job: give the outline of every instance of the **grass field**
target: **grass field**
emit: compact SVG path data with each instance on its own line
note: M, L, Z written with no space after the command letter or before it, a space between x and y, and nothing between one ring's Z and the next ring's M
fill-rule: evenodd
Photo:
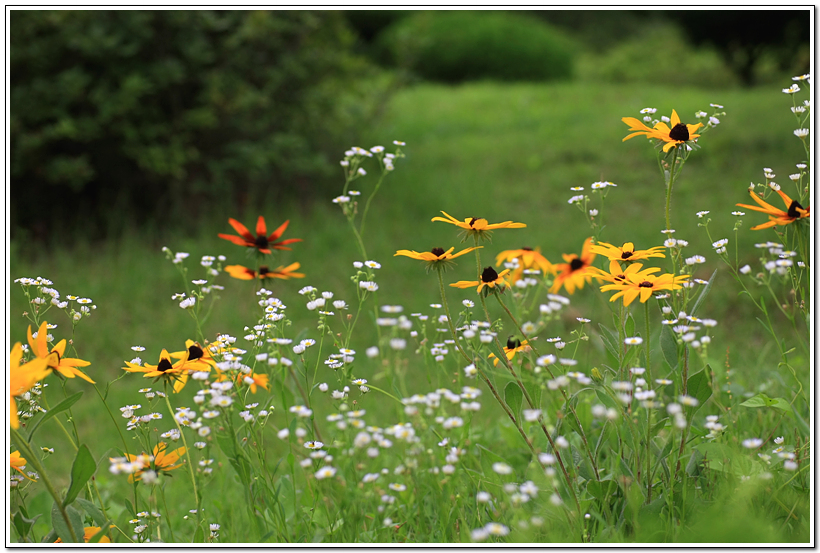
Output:
M712 289L699 315L717 320L707 358L716 377L711 407L753 428L735 428L727 444L735 449L746 435L773 432L784 416L737 406L759 392L792 400L796 380L780 367L781 356L753 306L741 295L729 272L718 259L696 213L708 209L712 239L728 238L740 251L739 264L759 265L755 243L773 239L773 230L749 231L766 217L747 211L741 230L734 233L736 203L749 203L748 184L765 182L763 167L771 168L786 191L788 176L806 156L795 135L790 99L775 88L711 90L662 86L508 85L482 83L452 87L421 85L397 93L379 127L363 130L358 147L391 146L393 139L407 142L395 171L387 176L368 213L364 239L369 259L380 262L378 304L404 306L404 313L440 314L429 306L441 301L435 273L427 275L420 263L393 255L399 248L422 251L459 245L453 227L429 221L443 210L459 219L474 216L527 223L526 229L497 231L482 252L485 266L499 251L534 246L556 264L564 253L578 253L590 230L582 213L567 199L599 180L617 183L605 199L601 239L616 245L632 241L640 250L663 244L665 192L653 150L642 137L621 143L627 131L621 119L649 106L668 116L674 108L686 123L712 102L725 106L719 125L703 136L675 186L671 213L675 237L688 239L686 254L706 257L693 276L707 280L717 270ZM154 363L160 349L177 350L197 328L172 295L183 290L183 280L160 248L191 253L190 278L197 278L199 257L225 255L229 264L248 264L241 249L216 237L231 230L227 221L231 216L251 227L258 215L265 215L270 229L289 218L286 238L304 238L280 258L284 265L298 260L306 279L276 282L268 287L289 307L289 335L297 340L316 336L316 313L304 309L305 299L296 292L307 284L354 304L353 261L363 261L341 210L327 198L309 195L285 205L267 205L236 214L215 205L209 214L192 214L188 234L169 229L136 230L116 241L103 239L46 252L39 246L12 241L9 256L10 278L44 276L62 293L93 298L97 311L78 325L74 340L78 356L91 362L86 372L102 385L120 376L134 344L146 347L144 360ZM734 480L707 497L693 497L686 523L676 531L648 522L651 512L640 511L625 529L605 530L608 513L588 536L591 541L808 541L808 494L794 485L782 492L793 504L762 508L754 503L764 487L733 492ZM416 523L390 533L379 525L360 534L335 527L333 510L298 526L301 535L286 535L288 513L270 530L240 531L248 522L242 492L211 495L203 502L223 526L223 540L468 541L470 529L486 522L450 482L431 492L430 500L402 498L421 520L437 520L434 514L453 499L453 513L432 525L426 535ZM349 345L362 356L354 375L404 397L460 382L460 359L436 370L410 354L397 362L399 379L392 381L390 369L360 354L377 342L375 326L367 319L359 325ZM570 311L542 336L569 335L578 315L592 319L589 343L582 346L578 370L588 373L604 353L596 323L613 326L608 296L590 285L573 295ZM210 340L223 332L241 338L259 317L252 285L223 275L216 281L225 288L202 332ZM79 432L95 459L114 456L121 442L90 385L75 379L66 384L67 393L86 392L71 410ZM506 460L530 457L516 433L485 389L483 409L471 416L469 441L510 449ZM139 402L139 375L129 375L111 385L107 403L116 414L121 406ZM96 476L113 519L129 517L116 495L128 486L101 467ZM26 342L25 297L12 282L9 305L11 342ZM52 424L39 432L37 445L65 452L72 448L59 426ZM360 398L373 420L392 420L402 414L393 403L376 402L371 395ZM804 388L809 389L809 359L798 350L790 359ZM452 281L475 278L472 258L468 254L446 278ZM231 490L236 477L226 462L208 488ZM50 497L40 489L29 498L29 511L50 513ZM532 525L510 536L510 541L542 541L545 535ZM68 464L46 464L59 486L69 486ZM181 513L193 507L180 503L160 510L185 529ZM454 312L473 291L449 289L447 295ZM375 181L376 166L356 184L366 198ZM46 394L51 406L64 394L54 378ZM327 491L341 512L354 496ZM563 529L547 539L576 542L573 530ZM181 469L171 484L187 489L192 485ZM315 420L321 420L336 407L317 403ZM712 485L721 480L714 469L696 485ZM49 531L48 514L34 525L41 537ZM788 330L785 318L774 312L774 325ZM276 493L299 495L294 483ZM562 516L547 509L548 527ZM68 329L71 324L60 314L54 322ZM504 312L493 303L492 316L501 320ZM787 348L798 343L784 330ZM339 158L352 145L339 144ZM808 412L808 405L799 400L799 412ZM272 464L286 455L271 453ZM374 318L369 305L362 316ZM506 327L502 339L516 331ZM457 518L465 527L452 529ZM634 311L640 323L644 309ZM181 396L193 396L191 385ZM798 333L809 332L800 321Z

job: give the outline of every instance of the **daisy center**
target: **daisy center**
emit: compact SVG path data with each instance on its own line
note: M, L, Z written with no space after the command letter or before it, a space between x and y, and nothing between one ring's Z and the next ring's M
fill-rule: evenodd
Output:
M690 138L688 127L685 124L679 123L670 130L669 136L670 138L677 141L688 141Z
M584 267L584 263L581 259L576 257L569 263L571 271L576 271Z
M442 248L438 247L434 247L431 251L431 253L435 255L437 257L441 257L445 252L446 251Z
M191 345L188 350L189 354L188 360L194 360L202 358L204 353L202 349L196 345Z
M269 244L268 240L266 236L262 235L263 236L258 236L254 242L255 246L258 248L263 249L267 249Z
M482 271L481 278L482 282L487 283L491 283L498 279L498 273L491 267L487 267Z
M797 209L805 211L803 207L794 199L789 207L787 214L791 218L801 218L801 212Z
M167 359L162 358L164 359L161 359L157 366L157 370L161 372L165 372L168 370L173 368L173 366L171 362Z

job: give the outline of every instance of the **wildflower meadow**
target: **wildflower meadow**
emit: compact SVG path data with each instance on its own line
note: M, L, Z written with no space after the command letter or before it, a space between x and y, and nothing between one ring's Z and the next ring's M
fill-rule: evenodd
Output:
M503 181L486 185L500 190L488 212L469 211L470 188L454 186L441 197L462 198L422 214L393 183L400 173L415 182L430 176L413 171L420 158L400 127L372 148L340 146L338 195L322 199L333 233L320 239L349 245L346 259L310 254L319 237L284 208L225 215L218 231L198 241L156 247L127 270L173 270L172 292L140 288L150 306L136 315L79 287L68 290L51 274L12 274L9 292L22 309L11 312L9 387L9 541L13 543L458 543L567 543L812 542L813 436L812 356L811 77L803 74L766 98L794 131L771 139L800 147L795 158L771 159L765 169L738 158L714 159L713 147L734 116L732 107L703 98L699 111L683 110L669 92L663 104L629 112L596 111L597 126L553 138L583 150L586 132L638 173L562 182L563 195L505 196ZM733 166L746 182L725 182L720 195L709 195L690 169L703 162ZM113 364L94 362L86 326L93 319L111 327ZM176 316L158 344L140 343L132 336ZM417 215L411 227L394 228L379 209L404 210ZM537 202L543 217L519 218L513 204ZM525 230L543 241L504 248ZM693 196L713 197L698 211L683 211ZM549 179L549 166L532 163L528 170ZM390 254L377 257L373 244L388 242ZM632 204L629 214L611 206Z

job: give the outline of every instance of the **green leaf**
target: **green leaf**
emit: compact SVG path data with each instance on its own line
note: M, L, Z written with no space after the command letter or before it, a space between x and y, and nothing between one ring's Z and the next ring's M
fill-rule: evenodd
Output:
M596 481L592 480L587 483L587 491L596 498L604 501L617 490L618 487L616 482L612 480L608 480Z
M711 367L707 364L703 370L693 375L688 379L687 390L688 395L697 399L699 403L698 408L704 405L706 401L712 396L711 375Z
M663 325L661 332L660 340L661 348L664 358L671 368L674 369L678 366L678 345L674 334L669 325Z
M13 518L14 525L20 537L21 541L28 541L27 537L33 525L41 515L39 514L32 519L25 518L22 513L18 511Z
M627 317L625 324L625 334L627 337L631 337L635 336L635 321L633 317L630 312Z
M99 543L100 540L107 535L107 532L111 525L111 521L107 521L104 525L101 525L100 531L92 536L88 541L88 543Z
M29 443L37 429L46 421L63 411L68 409L80 399L84 392L79 392L68 397L49 410L43 417L38 420L29 433L28 439Z
M52 509L52 523L57 534L63 543L75 543L71 536L71 532L56 503L54 503ZM77 539L81 542L83 542L84 530L81 513L70 505L65 507L66 512Z
M82 444L79 449L75 458L71 471L71 482L63 504L68 505L75 500L89 479L96 471L96 463L86 445Z
M92 502L82 498L77 498L76 501L86 512L90 516L98 526L102 527L107 521L104 515L100 509Z
M128 511L132 518L137 518L136 515L136 511L134 507L131 503L129 499L125 498L124 499L125 503Z
M708 294L711 288L717 273L716 269L711 276L708 282L702 289L700 294L692 307L690 315L694 316L698 308L702 303Z
M192 539L192 543L203 543L204 541L204 531L202 527L203 526L199 526L196 531Z
M619 349L617 345L619 341L616 334L599 322L600 335L607 351L617 360L619 357Z
M504 395L505 403L507 404L517 420L520 419L520 416L523 399L523 394L520 388L516 382L510 382L505 386Z

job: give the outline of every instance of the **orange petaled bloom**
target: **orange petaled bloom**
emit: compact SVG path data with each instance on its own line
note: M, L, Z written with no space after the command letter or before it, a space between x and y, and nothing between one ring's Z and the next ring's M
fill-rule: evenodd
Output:
M671 127L664 122L660 121L654 125L654 128L650 128L636 118L632 117L626 117L622 118L623 122L631 127L628 129L633 132L625 137L623 142L636 136L643 135L650 139L654 138L666 142L663 148L663 152L667 152L672 148L691 140L697 139L700 135L695 133L704 124L700 123L695 125L681 123L680 118L674 109L670 118L670 123Z
M786 211L778 209L763 200L752 190L750 190L750 197L760 205L756 206L741 204L736 204L737 206L768 214L770 218L768 222L752 227L751 230L756 230L773 227L779 225L787 225L801 219L810 217L810 207L803 208L796 200L793 200L781 190L777 190L787 209Z
M418 252L410 250L398 250L393 256L406 256L418 260L426 262L428 271L433 268L439 268L446 269L450 265L452 260L460 256L482 247L471 247L454 254L453 253L455 246L445 251L443 248L437 247L432 248L430 252Z
M516 250L508 250L500 252L496 258L496 265L501 266L505 261L510 262L514 259L518 259L520 263L519 268L514 271L511 276L511 281L515 282L519 280L524 270L535 268L540 269L543 275L551 274L555 274L555 266L544 257L540 252L540 248L523 247Z
M246 267L239 265L226 266L224 270L234 278L245 280L252 280L256 278L263 279L281 279L286 280L292 278L304 278L305 274L294 272L300 267L300 263L296 262L286 267L280 266L272 270L265 266L261 266L258 273Z
M507 269L498 274L492 267L486 267L480 276L478 281L458 281L460 282L450 284L451 287L463 288L477 287L477 293L481 293L483 288L493 289L497 287L501 289L508 285L508 284L503 277L511 271Z
M619 283L624 282L629 274L640 275L641 277L655 273L661 270L660 268L648 268L642 271L642 263L633 263L622 269L618 261L612 260L610 264L608 272L593 266L587 268L587 273L601 281L612 283Z
M511 361L518 352L528 352L532 349L527 340L522 341L509 338L506 347L504 347L504 352L507 359ZM499 360L494 353L490 353L488 358L493 359L494 366L498 366Z
M90 539L100 532L101 527L84 527L84 540L87 544L90 540ZM111 543L109 538L106 536L101 537L97 543ZM62 543L61 537L59 538L53 543Z
M10 413L9 419L11 427L15 429L19 428L19 422L15 397L23 394L33 387L37 382L45 378L51 371L46 359L34 359L20 366L22 358L22 346L19 342L14 345L10 354L10 399L9 403Z
M187 367L190 372L201 371L209 371L211 367L216 367L216 362L213 358L209 349L203 349L200 344L190 339L186 341L186 350L177 352L170 353L170 357L177 359L182 359L187 357Z
M186 451L186 447L182 447L167 453L167 444L163 442L159 442L153 449L153 459L149 462L148 466L143 466L143 470L138 470L129 476L129 482L137 481L141 480L143 473L147 470L152 470L156 472L167 472L179 468L182 464L176 464L180 458ZM138 455L126 454L128 461L133 463L138 460ZM144 458L144 455L139 457Z
M490 224L486 219L478 217L465 218L463 222L442 211L441 213L446 217L436 217L432 218L432 222L439 221L449 223L455 225L463 230L465 240L468 235L473 235L487 240L491 235L493 230L504 228L525 228L526 224L509 221L494 224Z
M282 235L289 224L289 220L280 225L273 233L268 236L265 220L263 216L259 216L256 227L257 236L255 238L247 228L238 221L229 217L229 222L239 235L237 236L220 233L218 236L240 246L255 248L260 252L266 254L272 254L271 249L290 250L286 245L292 243L301 241L301 239L289 239L276 242Z
M243 383L248 385L251 392L255 394L259 385L267 391L269 388L269 376L266 374L261 374L253 373L249 375L240 374L236 376L237 384Z
M591 252L605 256L610 260L615 260L623 262L629 262L656 257L663 258L666 256L662 252L664 248L661 246L654 247L647 250L635 250L633 243L625 243L621 248L604 242L600 242L590 247Z
M44 321L39 328L35 339L31 331L30 325L27 333L29 346L36 357L40 359L46 359L49 367L68 379L77 376L91 383L95 382L76 367L90 366L90 362L74 358L64 358L66 343L65 339L61 340L53 349L48 350L47 326L47 322Z
M167 350L163 349L160 355L160 359L157 365L151 365L146 362L143 366L127 362L123 370L130 372L143 372L145 378L160 377L168 378L175 381L174 386L174 393L179 392L185 385L187 381L189 369L186 365L188 358L188 351L182 352L182 357L174 364L171 357Z
M569 294L573 294L576 288L581 289L585 283L591 281L591 276L586 270L592 263L597 255L591 251L592 239L590 236L584 243L581 256L574 254L563 254L564 263L555 265L555 269L558 274L550 290L551 293L557 293L563 286Z
M682 288L682 284L686 282L689 275L683 275L675 276L672 274L663 274L658 276L652 275L636 275L635 273L626 275L626 279L619 283L605 285L601 287L601 291L609 291L614 290L618 291L610 299L611 302L623 296L623 306L628 306L639 296L640 300L643 304L652 296L653 292L664 290L674 290Z

